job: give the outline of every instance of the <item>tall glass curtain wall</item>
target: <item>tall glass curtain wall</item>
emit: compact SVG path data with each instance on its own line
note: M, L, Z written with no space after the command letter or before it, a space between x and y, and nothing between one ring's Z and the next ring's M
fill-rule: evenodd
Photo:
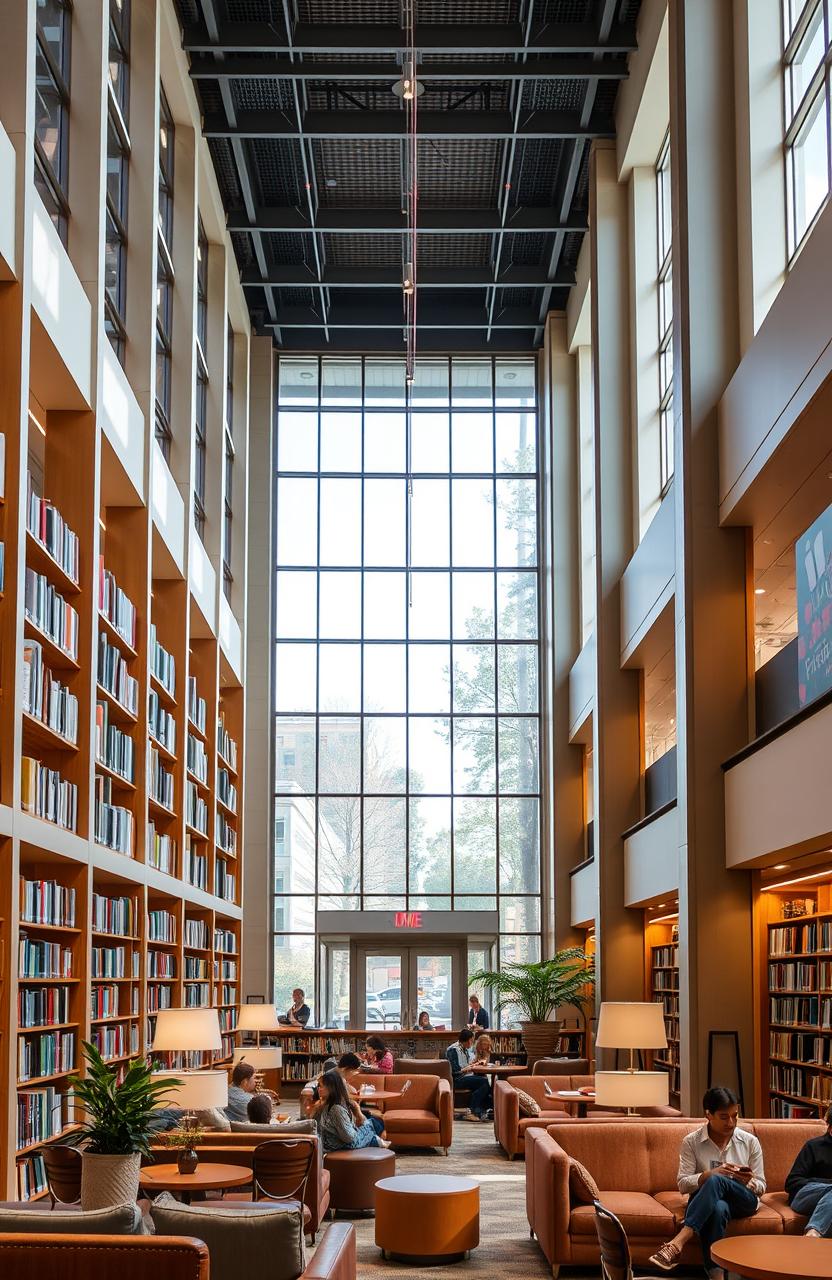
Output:
M538 521L538 464L535 361L528 359L425 358L415 368L409 428L403 360L282 357L280 361L276 443L275 744L274 945L276 1003L285 1007L296 984L315 991L315 908L331 910L499 910L501 962L540 957Z

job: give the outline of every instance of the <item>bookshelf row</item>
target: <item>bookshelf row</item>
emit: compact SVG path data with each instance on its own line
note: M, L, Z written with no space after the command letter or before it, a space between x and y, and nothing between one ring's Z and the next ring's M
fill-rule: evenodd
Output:
M668 1073L669 1104L678 1107L680 1103L681 1081L679 1020L679 988L678 921L672 921L648 922L645 931L645 943L647 958L647 998L662 1005L667 1042L667 1048L653 1055L653 1066Z

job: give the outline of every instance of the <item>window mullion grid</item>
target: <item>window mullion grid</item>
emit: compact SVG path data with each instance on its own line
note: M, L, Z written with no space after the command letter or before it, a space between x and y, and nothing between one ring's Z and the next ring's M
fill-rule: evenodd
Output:
M495 876L494 891L498 914L498 936L500 931L500 900L499 895L500 873L500 780L499 757L500 727L499 713L500 699L500 685L499 668L497 567L499 563L498 546L498 529L496 477L498 468L496 426L496 359L493 355L490 362L491 384L492 456L493 473L492 482L493 530L493 557L492 590L494 625L493 649L494 667L494 712L495 792L494 808L495 824ZM498 945L498 956L501 949Z
M454 678L455 649L454 608L455 557L453 551L453 512L454 504L452 436L453 415L452 406L452 389L449 381L448 430L448 502L449 506L448 541L449 619L448 623L450 664L449 681L449 764L450 774L448 782L450 801L450 896L451 908L455 910L456 894L456 842L457 793L455 783L455 745ZM449 379L452 375L452 367L449 371Z
M318 356L317 363L318 404L317 409L317 467L316 482L317 504L316 575L316 620L315 653L316 664L315 677L315 709L314 722L315 784L314 807L315 824L314 839L315 856L314 861L314 898L317 911L320 886L320 831L321 827L320 808L320 613L321 543L321 444L322 357Z

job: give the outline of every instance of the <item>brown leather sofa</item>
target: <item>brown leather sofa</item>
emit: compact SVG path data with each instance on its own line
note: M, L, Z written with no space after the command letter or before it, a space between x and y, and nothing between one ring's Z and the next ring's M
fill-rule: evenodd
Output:
M450 1064L447 1059L426 1059L394 1058L393 1072L398 1075L436 1075L452 1084L453 1078Z
M532 1065L531 1076L545 1075L543 1076L585 1075L590 1073L589 1061L585 1058L563 1058L545 1058L539 1059Z
M193 1237L159 1236L75 1236L63 1234L11 1234L0 1237L0 1275L18 1280L37 1280L58 1275L64 1280L110 1280L116 1275L122 1280L145 1280L152 1275L154 1280L210 1280L209 1252L203 1242ZM300 1280L356 1280L355 1229L350 1223L330 1225Z
M527 1219L556 1277L561 1265L598 1266L600 1257L593 1206L570 1199L569 1182L570 1157L584 1165L599 1186L601 1203L620 1219L627 1233L633 1261L643 1265L660 1244L672 1237L682 1224L687 1198L675 1189L681 1139L704 1122L697 1119L594 1122L590 1119L579 1122L561 1122L528 1132L526 1160ZM742 1127L756 1134L762 1145L768 1189L755 1216L729 1223L728 1234L800 1234L806 1222L788 1206L784 1183L798 1150L808 1138L821 1135L825 1128L818 1120L742 1120ZM700 1246L694 1241L684 1249L682 1263L701 1266Z
M446 1156L452 1143L453 1129L453 1107L451 1086L448 1081L433 1073L421 1075L407 1075L394 1073L389 1075L373 1075L366 1078L375 1087L377 1094L400 1091L407 1080L411 1082L408 1091L400 1098L394 1099L384 1106L383 1113L386 1134L395 1148L410 1147L442 1147ZM366 1103L372 1100L362 1096L359 1101Z

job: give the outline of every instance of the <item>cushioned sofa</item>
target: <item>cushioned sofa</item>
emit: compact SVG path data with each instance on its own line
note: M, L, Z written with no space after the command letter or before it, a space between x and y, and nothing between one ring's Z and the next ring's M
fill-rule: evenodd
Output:
M441 1147L447 1155L452 1142L453 1128L453 1108L451 1087L447 1080L433 1074L407 1075L393 1073L385 1076L373 1075L366 1078L374 1086L378 1094L401 1091L406 1081L411 1081L408 1090L402 1097L392 1100L384 1106L383 1112L386 1134L395 1148L414 1147Z
M670 1238L682 1223L687 1199L676 1190L679 1148L684 1135L701 1126L702 1120L647 1120L642 1121L614 1120L557 1123L528 1131L526 1158L527 1217L532 1230L556 1277L561 1265L599 1265L599 1250L592 1204L570 1193L570 1162L575 1159L589 1171L600 1190L600 1202L620 1218L627 1233L634 1262L643 1265L660 1243ZM821 1122L794 1120L742 1120L742 1127L756 1134L762 1144L768 1189L755 1216L729 1224L729 1234L799 1234L806 1222L789 1208L784 1190L785 1179L796 1154L806 1140L825 1132ZM684 1250L683 1263L702 1264L697 1241Z
M552 1092L574 1090L593 1085L594 1077L590 1075L554 1076L517 1075L497 1082L494 1092L494 1123L495 1137L511 1159L525 1153L525 1134L532 1129L545 1129L555 1121L577 1121L577 1103L546 1096L545 1087L547 1083ZM525 1092L539 1104L541 1112L539 1116L522 1115L518 1091ZM646 1117L679 1117L679 1111L669 1107L641 1108L639 1114ZM616 1119L621 1112L589 1110L589 1118Z

